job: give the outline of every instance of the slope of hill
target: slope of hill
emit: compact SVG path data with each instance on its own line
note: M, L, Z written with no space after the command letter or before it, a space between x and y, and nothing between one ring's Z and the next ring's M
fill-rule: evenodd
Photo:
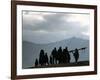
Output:
M23 58L22 56L22 68L26 68L31 66L34 65L35 59L38 58L39 58L39 54L41 49L43 49L46 53L47 51L48 57L51 53L51 52L54 48L55 47L58 49L61 45L62 49L66 47L67 46L69 51L70 50L77 48L87 47L88 48L84 51L80 51L80 56L79 61L84 61L89 60L89 40L85 40L78 38L73 37L73 38L68 39L60 41L47 44L36 44L31 42L23 41L22 45L23 43L22 50L23 48L22 52L23 50L22 54ZM74 59L72 54L70 54L71 56L71 62L74 62Z

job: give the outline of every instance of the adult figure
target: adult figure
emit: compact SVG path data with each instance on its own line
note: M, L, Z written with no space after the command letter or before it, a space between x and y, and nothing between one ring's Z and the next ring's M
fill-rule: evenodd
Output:
M39 63L41 66L44 65L45 60L44 55L44 50L41 50L40 52L39 59Z
M48 56L46 52L44 56L44 61L45 65L49 65L48 58Z
M57 56L58 55L59 64L63 63L62 58L62 54L63 50L62 52L62 47L59 47L58 52Z
M62 61L63 63L67 63L68 59L67 61L67 56L66 51L67 50L63 49L62 57Z
M70 58L71 60L70 55L68 49L68 47L66 47L65 50L67 59L67 63L70 63Z
M51 54L52 56L52 61L53 59L52 63L54 64L57 64L57 52L56 47L55 47L52 52Z
M75 50L74 56L76 64L77 63L79 58L79 52L77 48Z

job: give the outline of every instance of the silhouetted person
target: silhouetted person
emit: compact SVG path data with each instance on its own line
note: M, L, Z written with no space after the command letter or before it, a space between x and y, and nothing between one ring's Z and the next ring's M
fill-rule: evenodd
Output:
M52 56L53 64L57 64L57 60L56 55L57 57L57 52L56 48L54 48L51 54L52 54Z
M45 64L49 64L48 60L48 56L47 53L45 53L44 58L44 62Z
M50 56L50 64L53 64L53 59L51 55Z
M77 63L79 58L79 53L77 47L75 50L74 56L76 64Z
M38 65L38 59L36 59L35 62L35 67L39 66Z
M62 48L60 47L59 46L58 53L59 64L62 63Z
M42 50L40 51L39 60L39 64L42 66L43 65L45 61L44 56L44 50Z
M66 47L65 50L67 59L67 63L70 63L70 58L71 60L70 55L68 49L68 47Z
M62 61L63 63L67 63L67 56L66 51L67 50L63 49L62 57Z

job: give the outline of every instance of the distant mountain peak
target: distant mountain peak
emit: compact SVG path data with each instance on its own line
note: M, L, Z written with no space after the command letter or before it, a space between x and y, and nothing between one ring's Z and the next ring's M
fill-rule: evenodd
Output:
M23 57L22 60L23 58L22 63L22 67L25 68L26 68L33 65L35 61L36 58L39 58L39 54L41 49L43 49L48 55L49 56L54 48L55 46L58 50L61 45L62 49L64 49L67 45L68 49L68 50L72 50L76 48L78 48L87 47L86 52L85 50L85 54L84 51L83 52L84 54L81 55L80 56L80 60L79 58L80 62L82 60L88 60L89 58L89 40L87 40L75 37L70 37L72 38L62 40L60 41L55 42L47 44L39 44L31 42L25 41L23 41L22 47L23 45L22 50L23 48L22 53ZM71 61L74 61L74 58L72 58Z
M32 43L36 45L44 45L57 43L61 42L65 41L64 42L72 41L76 40L74 41L85 41L83 40L87 41L88 40L77 37L72 37L70 38L65 39L58 41L49 43L43 44L31 42L27 41L23 41L23 42Z
M72 37L68 39L72 40L70 39L75 40L88 40L86 39L85 39L77 37Z

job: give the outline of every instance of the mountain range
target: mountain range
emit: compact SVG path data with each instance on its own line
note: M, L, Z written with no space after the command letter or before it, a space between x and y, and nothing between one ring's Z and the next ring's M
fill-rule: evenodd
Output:
M43 49L45 52L46 53L48 54L48 58L49 57L51 53L55 46L57 49L61 46L63 50L65 47L68 47L69 52L70 50L74 50L75 48L79 48L78 49L83 47L87 47L86 50L79 51L80 54L79 61L85 61L89 60L89 40L82 39L80 38L73 37L68 39L67 39L56 42L54 42L46 44L38 44L31 42L23 41L22 44L22 68L26 68L29 67L34 66L35 60L36 58L39 59L40 50ZM70 53L71 57L71 62L74 62L74 58L72 53Z

